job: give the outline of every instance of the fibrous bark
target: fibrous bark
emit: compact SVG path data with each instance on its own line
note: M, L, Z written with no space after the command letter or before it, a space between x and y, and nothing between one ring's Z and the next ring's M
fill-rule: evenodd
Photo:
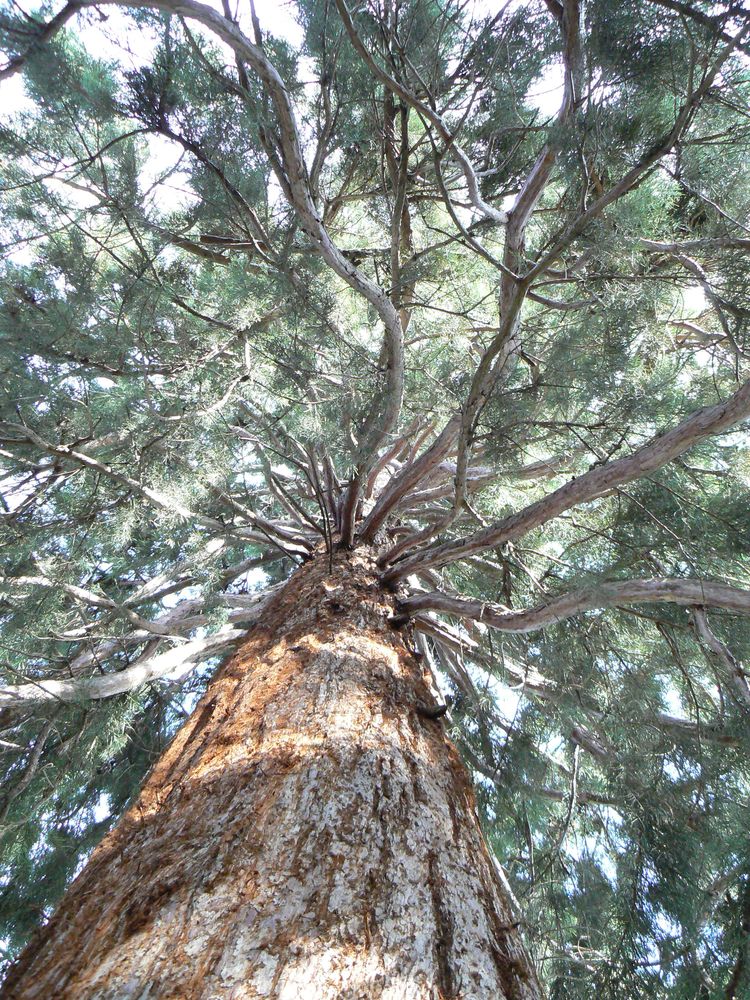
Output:
M323 553L298 570L270 605L241 650L220 669L191 717L150 774L138 800L96 850L52 919L26 950L1 991L2 1000L90 1000L191 998L338 998L533 1000L541 995L508 898L481 837L469 778L437 717L435 695L405 635L389 626L395 600L378 585L373 551L363 548L328 559Z

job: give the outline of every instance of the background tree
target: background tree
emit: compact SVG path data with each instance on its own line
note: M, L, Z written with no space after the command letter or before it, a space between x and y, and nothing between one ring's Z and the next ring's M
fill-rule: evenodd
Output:
M0 436L2 471L2 934L8 960L51 909L84 857L115 820L202 693L218 659L241 642L263 596L320 548L376 546L384 585L396 589L402 616L450 702L449 729L475 774L484 828L522 906L526 939L552 997L731 997L750 990L748 808L749 639L747 374L750 217L748 74L750 19L745 4L667 0L510 2L488 10L457 2L300 0L298 45L267 33L265 9L208 8L191 0L93 5L77 1L31 11L9 3L0 22L7 58L2 78L23 74L25 99L0 132L4 160Z

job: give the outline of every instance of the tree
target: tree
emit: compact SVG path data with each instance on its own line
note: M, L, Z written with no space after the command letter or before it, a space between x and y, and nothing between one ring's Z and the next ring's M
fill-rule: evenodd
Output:
M299 0L297 43L268 33L268 11L209 7L195 1L72 3L29 12L8 4L0 22L7 58L0 80L24 78L23 98L0 132L4 158L0 448L3 473L1 754L3 875L0 908L8 964L31 935L2 996L307 996L432 996L732 998L750 989L749 714L748 434L749 79L750 15L742 2L515 0L491 10L432 0L347 5L346 0ZM472 771L487 850L477 828L472 795L447 733Z

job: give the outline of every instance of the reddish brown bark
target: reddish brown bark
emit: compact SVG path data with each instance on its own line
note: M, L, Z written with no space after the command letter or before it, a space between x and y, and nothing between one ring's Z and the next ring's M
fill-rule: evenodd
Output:
M419 661L388 622L394 599L379 588L370 550L338 554L332 569L322 555L297 571L242 649L219 670L200 703L147 779L140 797L96 850L53 917L12 970L0 995L5 1000L65 1000L297 998L460 998L530 1000L541 995L500 882L481 838L469 779L439 720L428 717L435 702Z

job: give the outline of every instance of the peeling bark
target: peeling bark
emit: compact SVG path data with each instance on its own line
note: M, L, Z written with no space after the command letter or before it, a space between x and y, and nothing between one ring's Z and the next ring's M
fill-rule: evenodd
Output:
M423 1000L537 1000L541 992L517 930L517 920L482 839L469 778L439 720L424 714L435 702L419 661L388 622L395 600L378 585L373 551L338 552L332 567L322 555L295 572L240 650L220 669L197 708L150 774L137 801L96 850L53 917L12 970L0 995L5 1000L114 1000L279 998Z

